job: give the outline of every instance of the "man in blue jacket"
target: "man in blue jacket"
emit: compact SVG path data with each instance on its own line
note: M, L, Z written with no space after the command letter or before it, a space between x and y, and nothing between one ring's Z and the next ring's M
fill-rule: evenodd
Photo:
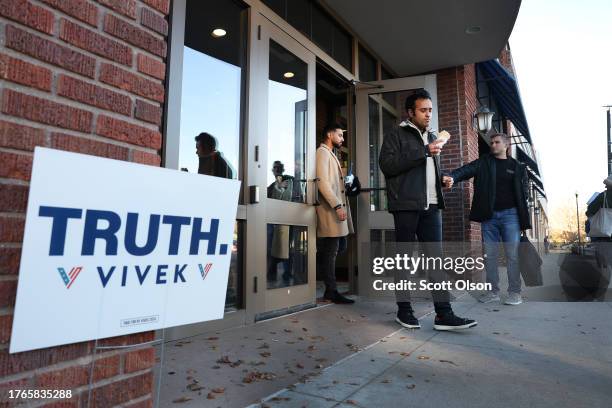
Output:
M503 243L507 264L507 270L509 286L508 295L504 303L508 305L518 305L522 303L521 290L521 280L518 259L518 251L521 231L532 228L527 204L528 190L528 180L525 166L507 154L511 139L505 134L497 133L490 136L490 153L455 170L448 176L443 177L444 184L450 188L454 183L474 178L474 193L469 220L481 223L482 239L486 256L485 265L487 283L491 283L492 289L479 298L482 303L501 301L499 293L498 256L499 244Z

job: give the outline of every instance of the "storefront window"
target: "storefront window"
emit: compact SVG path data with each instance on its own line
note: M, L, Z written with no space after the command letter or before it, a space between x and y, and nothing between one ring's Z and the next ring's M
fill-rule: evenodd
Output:
M247 60L246 56L248 33L248 17L246 7L238 1L228 0L209 0L205 1L187 0L182 70L182 89L180 111L179 167L182 171L239 180L242 174L240 162ZM235 224L226 298L226 312L243 308L243 281L244 221L237 220Z
M302 33L349 71L352 71L353 41L353 37L319 5L314 0L261 0L270 8L281 17Z
M375 58L361 46L359 48L359 77L360 81L377 81L377 63Z
M241 140L247 41L247 17L245 8L237 2L224 0L208 0L204 2L187 0L184 49L183 54L182 97L181 105L179 167L185 171L220 177L236 179L240 179L240 140Z

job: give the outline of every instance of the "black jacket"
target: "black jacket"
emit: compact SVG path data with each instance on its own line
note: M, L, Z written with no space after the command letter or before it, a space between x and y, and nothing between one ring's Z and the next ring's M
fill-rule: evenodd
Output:
M495 158L489 154L485 154L478 159L467 164L453 171L450 175L457 183L474 177L474 193L470 215L470 220L480 222L491 219L493 215L496 193L496 175ZM527 201L528 197L528 182L526 168L524 164L517 161L514 158L510 157L507 159L515 161L516 168L514 179L514 192L517 204L517 210L519 218L521 230L531 229L531 218L529 213Z
M602 192L588 205L586 213L587 217L590 217L594 215L603 207L604 201L604 195L606 198L606 208L612 208L612 188L606 192Z
M416 129L410 126L400 126L398 130L394 130L385 135L379 157L379 166L385 177L389 212L423 210L427 207L426 163L427 153L422 137ZM444 202L441 185L439 156L434 156L436 178L436 188L438 195L438 208L444 209ZM437 138L434 134L428 133L429 144Z

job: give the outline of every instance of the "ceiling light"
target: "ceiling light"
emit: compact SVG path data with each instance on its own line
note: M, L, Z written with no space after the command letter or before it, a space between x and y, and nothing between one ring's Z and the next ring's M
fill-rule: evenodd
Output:
M295 74L292 72L287 72L282 75L286 78L293 78Z
M226 30L225 30L221 28L217 28L212 31L212 36L216 38L219 38L224 36L227 34Z
M479 26L471 26L467 28L466 28L465 32L468 34L476 34L480 32L481 31L481 27Z

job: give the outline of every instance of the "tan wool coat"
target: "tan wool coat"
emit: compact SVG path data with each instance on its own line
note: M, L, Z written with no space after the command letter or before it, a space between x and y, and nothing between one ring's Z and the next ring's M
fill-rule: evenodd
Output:
M318 182L319 198L320 205L316 207L317 217L317 237L342 237L354 232L353 227L351 213L345 192L344 180L342 173L341 166L336 156L325 144L321 144L316 153L316 175L319 180ZM347 213L347 219L344 221L340 221L334 207L341 204Z

